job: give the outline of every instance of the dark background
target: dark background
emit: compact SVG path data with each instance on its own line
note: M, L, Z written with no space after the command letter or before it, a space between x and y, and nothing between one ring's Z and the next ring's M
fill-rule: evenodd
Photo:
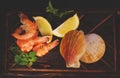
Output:
M21 11L44 11L46 6L48 5L48 1L51 1L49 0L0 0L0 74L2 71L2 60L5 49L5 30L6 32L5 25L5 16L7 13L7 12L16 10ZM88 8L97 9L108 9L119 8L120 10L120 1L118 0L51 0L52 3L55 8L62 9L77 9L75 10L83 9L90 9Z

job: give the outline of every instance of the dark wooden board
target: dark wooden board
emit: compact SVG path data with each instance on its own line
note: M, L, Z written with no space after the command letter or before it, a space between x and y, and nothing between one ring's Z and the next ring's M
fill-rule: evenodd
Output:
M86 64L82 62L80 63L82 64L80 68L76 69L72 68L66 68L65 66L65 62L61 56L59 52L59 46L53 49L53 50L43 57L39 58L39 60L34 64L33 65L31 69L25 66L21 66L15 65L13 68L14 62L14 56L10 53L9 48L15 41L11 35L11 33L15 30L16 26L19 26L19 22L20 23L18 15L17 16L18 11L11 11L6 14L6 48L4 56L4 68L3 73L5 76L9 76L30 77L73 77L71 78L77 77L81 77L81 76L86 78L91 77L98 77L99 76L103 78L106 77L118 77L119 67L118 58L119 56L117 55L120 55L118 45L119 47L118 39L119 41L119 29L118 25L120 24L118 20L119 20L120 15L120 11L117 9L113 9L111 10L107 9L102 10L94 9L87 9L83 10L79 10L75 11L77 12L80 19L80 25L78 29L79 30L83 30L85 34L92 33L96 33L100 35L104 40L106 45L106 51L102 59L95 63L91 64ZM49 20L54 28L55 28L59 25L66 19L70 16L68 16L62 19ZM47 18L47 14L43 12L37 12L31 11L33 12L23 12L25 13L30 17L34 16L41 15ZM54 37L55 40L58 37Z

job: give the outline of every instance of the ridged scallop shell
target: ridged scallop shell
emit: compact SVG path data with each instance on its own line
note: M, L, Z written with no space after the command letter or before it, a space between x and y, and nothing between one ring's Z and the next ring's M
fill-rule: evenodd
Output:
M90 34L85 35L86 41L86 52L85 53L80 60L83 62L88 63L92 63L96 62L102 58L105 52L105 43L101 36L97 35L99 34L92 33Z
M70 31L67 33L65 35L62 39L61 41L60 48L60 53L64 59L66 63L66 67L69 68L79 68L80 67L80 63L79 60L83 55L85 52L86 47L86 43L84 33L83 31L73 30L71 31Z

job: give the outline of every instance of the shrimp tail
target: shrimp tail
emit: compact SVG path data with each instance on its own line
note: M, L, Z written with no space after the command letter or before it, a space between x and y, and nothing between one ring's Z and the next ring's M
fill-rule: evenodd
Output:
M47 43L45 42L49 41L49 37L48 36L45 36L41 37L37 37L33 38L33 40L35 44L36 45L42 43Z
M57 40L53 41L53 42L46 44L48 43L44 44L39 44L34 47L33 50L36 51L36 56L41 57L45 55L49 52L50 52L50 50L57 46L59 42L58 38Z
M57 39L52 42L48 44L47 43L47 47L48 51L52 49L58 45L59 44L59 40Z
M36 22L32 22L28 17L28 16L25 15L25 14L21 12L19 15L21 23L29 26L36 26Z

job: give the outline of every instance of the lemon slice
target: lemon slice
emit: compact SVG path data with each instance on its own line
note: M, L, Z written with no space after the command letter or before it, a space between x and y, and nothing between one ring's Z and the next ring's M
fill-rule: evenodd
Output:
M48 43L52 41L52 29L51 25L46 18L45 18L41 16L35 16L33 17L37 25L40 32L42 36L50 36L50 38L48 42Z
M56 37L61 37L62 38L68 31L77 29L79 25L80 21L79 23L79 18L77 14L78 13L75 14L71 17L66 20L59 26L55 29L53 31L53 35L58 36Z

